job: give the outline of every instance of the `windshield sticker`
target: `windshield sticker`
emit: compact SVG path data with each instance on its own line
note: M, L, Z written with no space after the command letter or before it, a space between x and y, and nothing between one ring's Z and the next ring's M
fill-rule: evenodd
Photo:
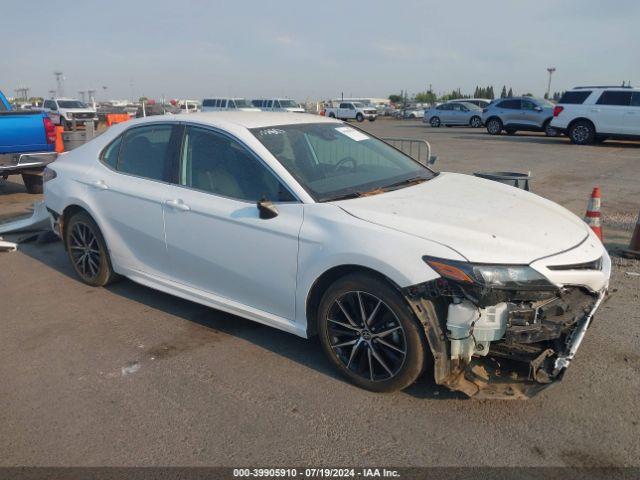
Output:
M272 128L268 128L270 129L264 129L259 131L259 135L261 136L272 135L278 135L283 134L286 132L284 130L280 129Z
M365 134L351 127L339 127L335 129L335 130L347 136L353 140L357 141L361 141L366 140L370 138Z

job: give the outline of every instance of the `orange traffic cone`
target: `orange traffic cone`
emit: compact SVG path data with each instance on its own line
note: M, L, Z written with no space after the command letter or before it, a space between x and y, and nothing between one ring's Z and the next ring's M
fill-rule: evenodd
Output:
M601 204L601 196L600 187L596 186L593 190L591 196L585 216L584 220L590 227L602 242L603 240L603 235L601 223L601 214L600 210Z
M625 255L636 258L640 258L640 213L639 213L635 228L632 237L629 248L625 250Z
M65 151L64 149L64 145L62 137L62 134L64 130L64 127L60 126L56 126L55 129L55 152L59 153L63 153Z

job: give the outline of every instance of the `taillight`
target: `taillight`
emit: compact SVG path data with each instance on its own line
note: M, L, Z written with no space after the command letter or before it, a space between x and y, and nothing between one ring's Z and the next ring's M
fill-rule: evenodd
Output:
M57 175L56 171L46 166L43 172L43 183L45 183L54 179L58 176Z
M56 138L55 128L53 123L49 117L46 115L43 119L44 126L47 144L55 144Z
M564 109L564 107L558 105L554 107L553 113L554 117L558 117L558 116Z

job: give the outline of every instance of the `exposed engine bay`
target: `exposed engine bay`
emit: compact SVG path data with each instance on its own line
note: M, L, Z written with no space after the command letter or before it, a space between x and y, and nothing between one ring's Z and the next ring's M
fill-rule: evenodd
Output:
M527 398L561 378L580 344L592 317L604 297L605 292L593 293L582 287L548 288L537 290L511 290L464 286L442 278L406 289L406 294L416 314L423 324L435 361L434 370L436 382L474 397L491 398Z

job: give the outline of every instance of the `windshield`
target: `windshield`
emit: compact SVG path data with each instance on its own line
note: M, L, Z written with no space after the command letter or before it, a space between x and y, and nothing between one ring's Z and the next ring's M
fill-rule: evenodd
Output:
M77 100L60 100L56 103L58 103L59 108L88 108L86 104Z
M434 176L433 172L389 145L350 126L337 123L322 123L318 124L302 124L257 128L249 130L280 162L298 181L316 201L329 201L351 196L359 196L368 192L399 188L406 186L415 181L427 180Z
M234 99L234 103L235 101L236 108L254 108L252 104L245 99Z
M554 108L555 106L555 104L545 99L538 99L539 102L545 107L550 107Z
M298 104L292 100L288 100L284 99L286 100L279 100L280 104L282 108L298 108Z
M353 104L355 107L356 108L364 108L364 105L362 103L358 102L353 102Z

